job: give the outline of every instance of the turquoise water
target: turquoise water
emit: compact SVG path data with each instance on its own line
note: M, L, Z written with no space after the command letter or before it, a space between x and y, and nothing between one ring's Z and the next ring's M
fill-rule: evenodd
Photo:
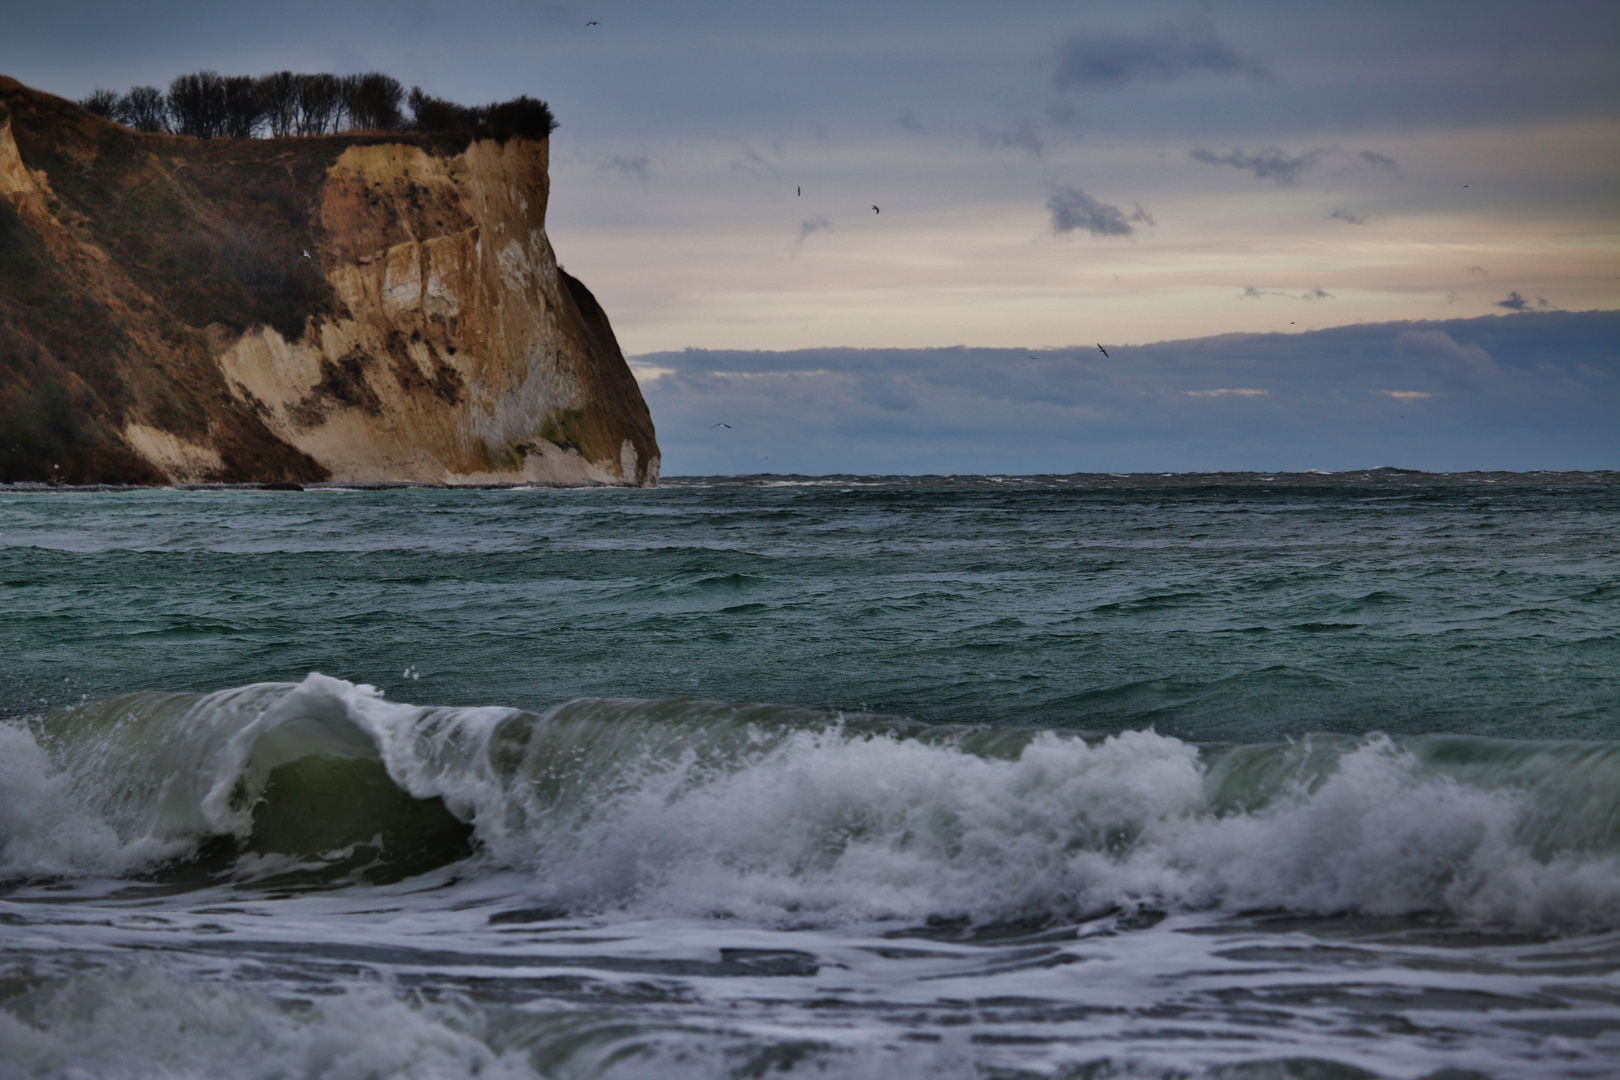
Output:
M1449 1067L1492 1076L1606 1076L1620 1066L1620 484L1615 474L1433 476L1390 470L1351 475L675 479L659 490L0 491L0 1076L517 1076L1429 1076Z

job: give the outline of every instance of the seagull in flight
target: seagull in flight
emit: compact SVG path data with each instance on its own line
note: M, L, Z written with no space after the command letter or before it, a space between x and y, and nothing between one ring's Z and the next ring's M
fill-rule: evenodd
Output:
M305 259L310 259L311 257L310 253L305 248L302 252L302 257Z
M587 27L594 26L598 26L600 22L592 20L594 21L589 21L585 24Z
M1098 342L1097 346L1100 352L1107 358L1109 355L1103 347Z
M872 207L875 214L880 212L879 208L875 203Z
M723 423L717 423L711 426L711 430L718 428L722 428L731 429L731 425L721 422Z

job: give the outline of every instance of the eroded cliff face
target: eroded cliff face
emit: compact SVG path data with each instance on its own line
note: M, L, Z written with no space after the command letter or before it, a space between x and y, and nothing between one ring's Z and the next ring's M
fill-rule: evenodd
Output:
M303 480L655 484L660 463L653 424L603 313L585 287L561 270L545 232L548 144L544 139L360 135L212 143L132 132L0 78L0 444L0 479L95 481ZM37 422L53 409L64 423Z

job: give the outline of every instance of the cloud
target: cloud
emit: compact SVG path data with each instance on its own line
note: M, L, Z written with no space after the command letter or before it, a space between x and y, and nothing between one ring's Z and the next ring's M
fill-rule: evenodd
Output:
M1164 82L1196 72L1264 78L1268 70L1259 59L1242 54L1225 42L1208 22L1191 22L1181 25L1169 21L1147 30L1132 32L1091 31L1073 34L1061 48L1053 82L1060 89L1114 86L1140 80Z
M819 232L831 231L833 224L826 216L817 215L803 219L799 225L796 246L802 246L808 237Z
M1333 295L1318 287L1296 294L1280 290L1262 290L1254 286L1247 286L1243 291L1240 298L1253 299L1261 299L1267 296L1275 296L1284 298L1309 301L1313 300L1334 299Z
M1377 170L1393 172L1399 169L1395 160L1384 155L1364 150L1353 156L1338 146L1316 147L1297 155L1290 155L1279 147L1272 147L1251 153L1239 147L1221 155L1207 148L1196 148L1189 153L1193 160L1210 164L1231 166L1252 173L1256 179L1272 179L1280 186L1291 186L1305 173L1314 169L1329 157L1353 167L1357 162Z
M616 154L605 157L600 164L607 170L618 172L627 177L636 179L645 184L649 178L650 159L645 152L631 155Z
M1511 292L1506 299L1496 302L1495 306L1516 312L1523 312L1536 309L1543 310L1555 310L1554 306L1543 297L1537 297L1533 302L1523 296L1516 290Z
M1020 121L1010 129L980 129L980 144L988 148L997 149L1016 149L1025 151L1036 157L1040 157L1045 148L1033 124L1028 119Z
M1190 152L1192 159L1209 164L1228 165L1251 172L1258 179L1274 179L1280 187L1293 184L1302 173L1315 166L1322 156L1329 151L1324 147L1291 157L1279 148L1272 148L1251 154L1238 148L1222 156L1209 149L1199 148Z
M1135 224L1154 224L1151 215L1138 204L1128 217L1119 207L1096 200L1079 188L1070 186L1055 186L1047 203L1051 216L1051 225L1054 235L1067 235L1078 230L1084 230L1094 235L1132 235L1135 231Z
M1048 472L1244 468L1355 468L1388 463L1392 436L1399 436L1400 464L1417 468L1604 468L1620 459L1620 350L1620 312L1529 312L1445 322L1364 324L1300 333L1235 334L1158 344L1110 346L1106 361L1091 346L1032 351L1012 348L810 349L782 352L690 350L630 357L657 425L667 475L750 472L760 468L811 473ZM1414 430L1396 420L1400 405L1423 406L1424 425ZM720 416L736 426L722 443L709 433Z
M1499 365L1485 349L1476 344L1460 344L1447 332L1438 329L1407 330L1397 336L1392 343L1392 355L1396 362L1415 372L1421 372L1431 384L1454 390L1478 387L1495 379L1500 373Z
M1334 210L1328 217L1329 220L1341 220L1352 225L1361 225L1365 224L1367 220L1364 216L1358 215L1344 209L1340 208Z

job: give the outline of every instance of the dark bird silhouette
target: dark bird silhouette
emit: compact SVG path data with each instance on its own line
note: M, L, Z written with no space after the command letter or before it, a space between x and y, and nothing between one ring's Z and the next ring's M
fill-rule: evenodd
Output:
M796 186L796 195L802 197L802 186Z
M875 214L880 212L879 208L875 203L872 207Z
M1097 347L1101 353L1105 356L1105 358L1109 356L1105 349L1098 343Z
M600 22L594 21L589 21L585 24L587 27L594 26L598 26Z
M725 428L730 429L731 425L721 422L723 423L717 423L711 426L711 431L715 428Z

